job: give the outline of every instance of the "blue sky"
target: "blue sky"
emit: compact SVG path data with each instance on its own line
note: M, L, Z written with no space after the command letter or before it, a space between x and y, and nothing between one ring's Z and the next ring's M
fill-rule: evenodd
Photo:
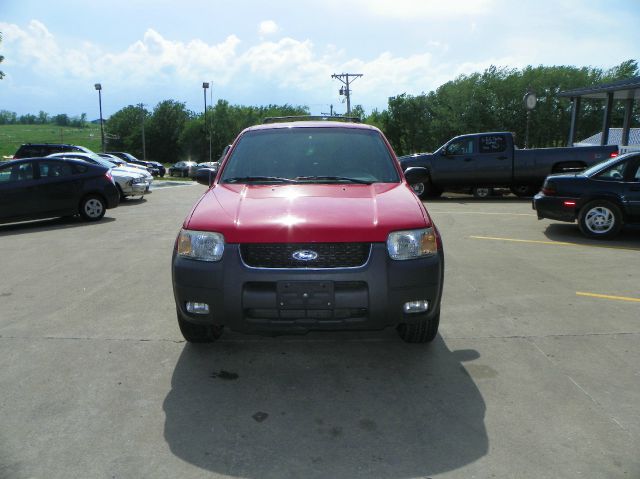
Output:
M0 82L0 108L22 114L43 112L98 117L98 103L94 83L101 82L105 118L127 105L143 103L151 108L166 98L184 102L191 111L203 110L202 81L213 82L213 102L223 98L233 104L254 105L280 104L307 105L315 115L329 110L331 104L338 114L347 109L338 93L341 83L330 78L332 73L363 73L352 85L352 105L361 104L367 112L386 107L388 97L403 93L416 94L430 91L460 75L481 71L491 65L519 68L529 65L564 65L610 67L629 59L640 59L639 39L636 29L624 27L640 25L640 3L636 0L618 1L540 0L536 1L480 0L327 0L312 2L282 0L258 1L140 0L97 2L73 0L0 0L0 53L6 57L0 68L7 75Z

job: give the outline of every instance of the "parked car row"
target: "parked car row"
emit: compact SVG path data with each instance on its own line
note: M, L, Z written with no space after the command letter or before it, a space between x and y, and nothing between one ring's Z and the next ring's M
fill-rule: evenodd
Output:
M193 161L180 161L168 168L168 175L172 177L187 177L195 179L198 170L205 168L216 172L219 166L219 162L209 162L197 163Z

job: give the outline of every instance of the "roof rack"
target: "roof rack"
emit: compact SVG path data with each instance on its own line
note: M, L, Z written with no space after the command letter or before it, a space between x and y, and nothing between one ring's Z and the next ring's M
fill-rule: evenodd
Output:
M267 117L263 120L263 124L284 122L305 121L336 121L356 123L361 123L361 119L356 117L336 116L323 116L305 115L303 116L293 116L271 117Z

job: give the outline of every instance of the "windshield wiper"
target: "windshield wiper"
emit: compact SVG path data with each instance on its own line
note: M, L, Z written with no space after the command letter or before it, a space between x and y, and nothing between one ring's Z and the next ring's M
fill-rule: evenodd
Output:
M295 180L303 181L307 181L314 182L312 181L323 182L347 182L359 184L365 184L369 185L373 183L373 181L341 176L300 176L295 178Z
M243 177L235 177L229 178L222 180L226 183L250 183L257 182L280 183L297 183L298 181L294 179L282 177L266 176L245 176Z

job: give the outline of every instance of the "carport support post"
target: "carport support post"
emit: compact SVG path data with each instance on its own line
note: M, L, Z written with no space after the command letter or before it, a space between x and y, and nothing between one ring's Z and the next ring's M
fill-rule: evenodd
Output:
M571 122L569 136L567 146L572 147L575 140L577 128L577 123L581 106L581 97L574 97L572 99Z
M611 114L613 106L613 92L609 92L607 95L607 101L604 114L601 141L600 145L603 146L608 144L609 136L609 131L611 119Z
M625 108L623 124L622 137L620 146L628 146L629 143L630 129L634 99L635 98L628 98L625 102Z

